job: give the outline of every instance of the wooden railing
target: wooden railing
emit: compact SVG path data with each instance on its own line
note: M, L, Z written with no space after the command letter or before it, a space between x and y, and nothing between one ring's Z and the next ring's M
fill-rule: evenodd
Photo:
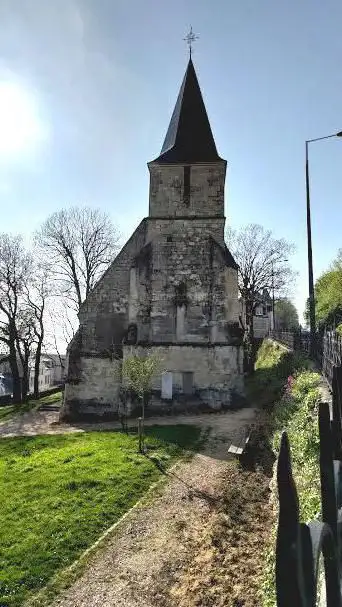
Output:
M307 523L301 522L299 518L299 502L295 482L292 475L290 446L287 433L283 431L277 469L277 479L279 498L279 514L276 551L276 586L278 607L313 607L320 604L330 607L342 607L341 590L342 568L342 432L341 428L342 408L342 366L333 365L332 370L332 388L333 396L331 409L328 403L319 403L320 465L321 495L321 520ZM319 563L324 562L324 583L327 602L317 603L321 583Z

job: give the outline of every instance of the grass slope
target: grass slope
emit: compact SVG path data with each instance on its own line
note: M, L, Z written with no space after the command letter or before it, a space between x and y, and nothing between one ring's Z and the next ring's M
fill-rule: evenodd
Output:
M137 437L116 432L95 432L83 434L1 439L0 444L0 488L2 497L0 527L1 544L0 549L0 607L18 607L32 594L44 586L55 573L69 565L109 527L121 517L146 491L152 482L156 481L161 473L152 460L137 453ZM193 448L199 439L199 429L187 426L148 428L148 444L153 450L153 457L167 464L182 453L183 448Z
M5 421L10 418L17 414L23 414L44 404L52 404L61 401L62 396L62 392L59 392L43 397L37 400L31 399L26 403L15 405L8 405L0 406L0 422Z

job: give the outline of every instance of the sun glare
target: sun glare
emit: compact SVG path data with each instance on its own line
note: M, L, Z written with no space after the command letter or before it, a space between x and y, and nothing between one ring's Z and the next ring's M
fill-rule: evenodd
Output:
M18 84L11 82L0 82L0 157L11 157L31 150L43 136L43 126L39 118L37 105L33 96L28 91Z

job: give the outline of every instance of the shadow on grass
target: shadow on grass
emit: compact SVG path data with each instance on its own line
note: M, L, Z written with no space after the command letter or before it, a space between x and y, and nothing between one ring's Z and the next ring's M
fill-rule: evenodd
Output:
M171 443L178 446L181 450L198 451L203 447L204 441L203 437L201 435L201 430L198 426L192 425L174 424L176 425L165 425L145 426L145 435L148 443L148 437L152 437L165 443Z

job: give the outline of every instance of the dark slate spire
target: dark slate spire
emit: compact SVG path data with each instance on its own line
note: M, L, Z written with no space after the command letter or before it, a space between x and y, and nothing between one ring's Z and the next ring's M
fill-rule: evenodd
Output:
M191 56L186 71L168 129L159 157L155 160L156 162L175 163L214 162L222 159L218 155L204 103Z

